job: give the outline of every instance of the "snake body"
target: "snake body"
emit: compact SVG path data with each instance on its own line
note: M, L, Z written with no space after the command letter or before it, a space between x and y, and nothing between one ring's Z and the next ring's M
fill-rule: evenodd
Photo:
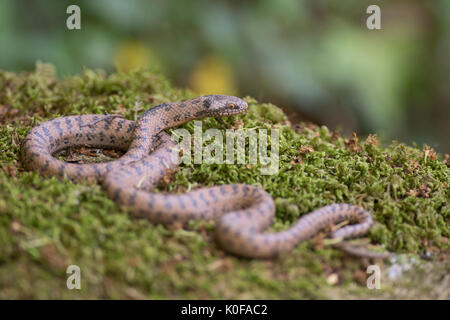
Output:
M95 180L101 182L109 197L118 203L128 208L136 215L156 223L184 223L190 220L216 220L215 234L221 246L228 251L237 255L254 258L269 258L293 249L298 243L312 237L324 228L343 221L349 221L355 224L345 226L332 233L332 238L341 239L361 236L368 231L373 221L369 212L358 206L347 204L334 204L323 207L303 216L289 229L276 233L264 232L271 224L275 214L275 206L272 197L264 190L255 186L243 184L223 185L198 189L182 194L172 194L152 193L158 182L168 171L175 169L177 165L173 150L175 144L164 130L181 124L191 120L206 117L221 117L245 112L248 106L246 102L236 97L220 95L209 95L181 102L165 103L147 110L136 122L106 115L84 115L63 117L44 122L32 128L23 142L21 150L22 163L29 169L37 171L44 176L55 176L61 179L66 177L74 181ZM120 149L126 151L122 157L110 162L85 164L63 162L52 156L55 152L73 146L82 146ZM385 254L375 252L369 253L353 247L341 247L349 253L377 258L384 258Z

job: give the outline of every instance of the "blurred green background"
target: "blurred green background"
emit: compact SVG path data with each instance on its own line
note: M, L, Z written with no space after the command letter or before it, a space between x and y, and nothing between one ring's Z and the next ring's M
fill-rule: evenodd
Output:
M127 0L66 1L36 0L0 0L0 70L19 71L34 69L36 60L55 64L60 76L79 73L84 67L126 71L142 67L156 67L177 85L191 88L199 94L222 93L253 96L261 101L272 102L285 109L292 120L307 120L341 129L347 134L355 131L362 135L375 132L385 139L394 139L421 145L425 143L442 152L450 152L450 65L450 0L427 1L325 0L196 1L186 0ZM366 7L374 3L381 7L382 30L368 30L366 26ZM75 3L81 7L81 30L70 31L66 27L66 7Z

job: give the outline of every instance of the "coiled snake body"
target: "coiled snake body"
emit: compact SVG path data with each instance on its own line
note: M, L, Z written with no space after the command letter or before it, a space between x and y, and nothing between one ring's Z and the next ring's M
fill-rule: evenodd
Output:
M361 236L368 231L372 223L372 218L369 212L358 206L346 204L335 204L324 207L305 215L294 225L286 231L275 233L263 232L271 225L275 212L274 201L267 192L260 188L246 184L223 185L199 189L182 194L163 194L150 192L167 171L176 167L177 163L173 157L175 144L164 130L194 119L206 117L227 116L244 112L248 107L246 102L236 97L219 95L209 95L186 101L162 104L146 111L136 122L106 115L87 115L62 117L42 123L31 130L23 142L21 150L22 163L29 169L38 171L45 176L67 177L74 181L94 179L101 182L110 198L131 210L137 216L146 218L156 223L184 223L192 219L216 219L216 232L217 238L222 247L235 254L248 257L261 258L273 257L294 247L300 242L312 237L327 226L347 220L358 223L340 228L332 233L333 238L345 238ZM55 152L73 146L82 146L112 148L126 150L125 154L117 160L103 163L81 164L64 162L52 157ZM383 259L387 254L367 251L357 247L342 246L341 248L353 254Z

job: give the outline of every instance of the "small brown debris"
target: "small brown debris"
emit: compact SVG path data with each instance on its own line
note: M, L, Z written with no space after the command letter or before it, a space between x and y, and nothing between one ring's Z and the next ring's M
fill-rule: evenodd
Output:
M297 123L293 125L292 128L297 132L301 132L303 130L303 126L301 124Z
M15 109L10 109L9 112L9 116L14 117L18 115L19 114L19 110L14 108Z
M19 222L15 220L10 224L11 231L12 230L14 232L19 232L21 228L21 226Z
M128 260L128 265L130 265L132 267L136 267L140 265L142 261L141 260L139 257L133 257L129 259Z
M357 132L354 132L351 139L344 139L344 142L348 149L352 152L358 152L362 150L362 148L358 145L358 141L359 139L356 133Z
M213 262L207 266L207 269L210 271L214 271L219 270L217 271L223 272L227 271L233 268L233 263L231 259L229 258L223 258L225 259L220 259Z
M15 108L11 108L4 105L0 105L0 117L14 117L18 115L19 114L19 110Z
M313 238L314 248L317 250L322 250L324 247L324 233L320 232Z
M175 177L175 173L177 172L177 168L173 169L168 169L162 179L166 186L171 182L173 181ZM160 183L159 185L161 185Z
M17 174L17 170L15 166L11 165L7 165L7 166L3 168L3 171L8 175L13 178L15 178Z
M113 158L117 158L121 157L124 153L121 151L113 149L103 149L103 154L109 157Z
M340 137L340 133L336 130L333 130L331 136L331 141L333 142L339 138Z
M178 253L177 253L173 256L173 260L177 262L180 262L184 260L184 258L182 254Z
M11 142L12 146L16 147L17 146L18 146L17 140L18 142L20 139L17 133L16 129L15 128L11 136Z
M406 192L407 197L408 196L410 196L414 197L418 195L418 191L415 189L410 189L410 190Z
M428 198L430 197L431 189L428 187L424 185L423 185L419 187L419 196L421 197Z
M293 129L298 132L302 132L306 129L305 128L313 130L317 128L317 127L318 126L311 122L299 122L301 123L297 123L292 126Z
M244 125L244 121L239 119L236 119L236 120L233 126L232 125L232 129L236 130L237 129L242 128Z
M427 145L425 145L423 150L422 151L422 157L423 157L425 162L428 160L426 159L435 160L436 160L436 151L435 153L434 149Z
M173 231L175 230L179 230L183 228L183 224L180 222L173 222L175 223L165 224L165 227L169 230Z
M409 161L408 160L407 167L407 171L411 174L416 170L420 169L420 166L418 161L413 159Z
M375 147L378 146L378 140L376 135L374 134L369 134L369 135L366 140L365 143L367 145L371 145Z
M375 161L369 156L367 156L365 157L367 162L369 163L373 163Z
M0 124L8 122L12 123L19 119L20 117L20 112L18 109L7 107L9 106L1 105L0 103Z
M444 157L444 163L448 166L450 166L450 158L449 154L445 154Z
M54 244L50 244L46 245L40 249L40 253L44 259L52 269L59 270L65 270L67 266L67 262L65 256L64 256L59 252Z
M367 280L367 273L362 270L358 269L353 274L353 278L361 285L365 285Z
M124 293L130 298L136 300L143 300L147 299L147 296L141 292L136 289L131 287L128 287L124 289Z
M7 113L7 109L4 105L0 105L0 117L2 117L6 115Z
M184 260L184 258L180 253L176 253L172 258L164 262L162 266L163 272L163 273L168 274L172 273L173 272L176 265L178 263Z
M298 153L301 154L307 154L311 152L312 152L316 151L310 146L308 145L304 145L306 146L302 146L299 150Z
M303 164L303 162L301 158L301 155L304 155L315 151L312 147L308 145L303 145L298 151L299 156L295 156L291 162L289 162L293 165L299 164Z
M337 273L333 273L329 275L326 280L329 285L334 285L338 283L339 281L339 277Z
M430 197L431 189L425 185L421 185L418 189L412 189L407 192L406 193L407 196L413 196L417 197L428 198Z
M81 146L79 147L71 147L61 150L55 155L63 157L66 162L79 163L102 162L116 159L122 156L124 152L120 150L110 149L104 149L94 148Z
M126 110L122 104L118 104L114 113L121 114L123 115L126 114Z
M147 103L152 103L156 101L156 97L155 99L154 95L147 95L149 96L145 97L144 101L149 102Z
M290 164L295 165L301 165L303 164L303 160L302 162L301 157L297 156L296 156L292 159L294 160L291 160Z
M312 130L316 129L316 128L319 126L311 122L307 122L306 125L306 127Z
M279 123L282 125L286 125L292 127L292 123L288 120L286 120Z

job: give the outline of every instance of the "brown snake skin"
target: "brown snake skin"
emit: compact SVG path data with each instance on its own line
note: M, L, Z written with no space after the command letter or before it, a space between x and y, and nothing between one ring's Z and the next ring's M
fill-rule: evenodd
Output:
M232 253L242 256L256 258L268 258L293 249L300 242L310 238L323 229L339 222L349 221L355 224L345 226L333 232L331 237L337 240L364 235L368 231L373 221L370 213L358 206L346 204L335 204L323 207L305 215L289 229L278 233L263 232L271 225L275 212L274 201L267 192L260 188L246 184L223 185L199 189L182 194L166 194L150 192L167 171L175 169L177 165L173 150L176 146L168 134L163 131L191 120L206 117L227 116L245 112L248 106L246 102L236 97L219 95L209 95L186 101L162 104L147 110L136 122L106 115L87 115L63 117L44 122L30 130L22 145L21 152L22 162L28 169L37 171L44 176L56 176L61 179L67 177L73 181L90 180L100 181L111 199L128 208L139 217L146 218L155 223L184 223L191 219L216 220L216 236L222 247ZM103 163L80 164L63 162L53 157L53 153L72 146L82 146L120 149L127 152L117 160ZM369 251L361 247L350 246L342 242L336 241L339 248L352 254L372 258L386 258L389 254Z

